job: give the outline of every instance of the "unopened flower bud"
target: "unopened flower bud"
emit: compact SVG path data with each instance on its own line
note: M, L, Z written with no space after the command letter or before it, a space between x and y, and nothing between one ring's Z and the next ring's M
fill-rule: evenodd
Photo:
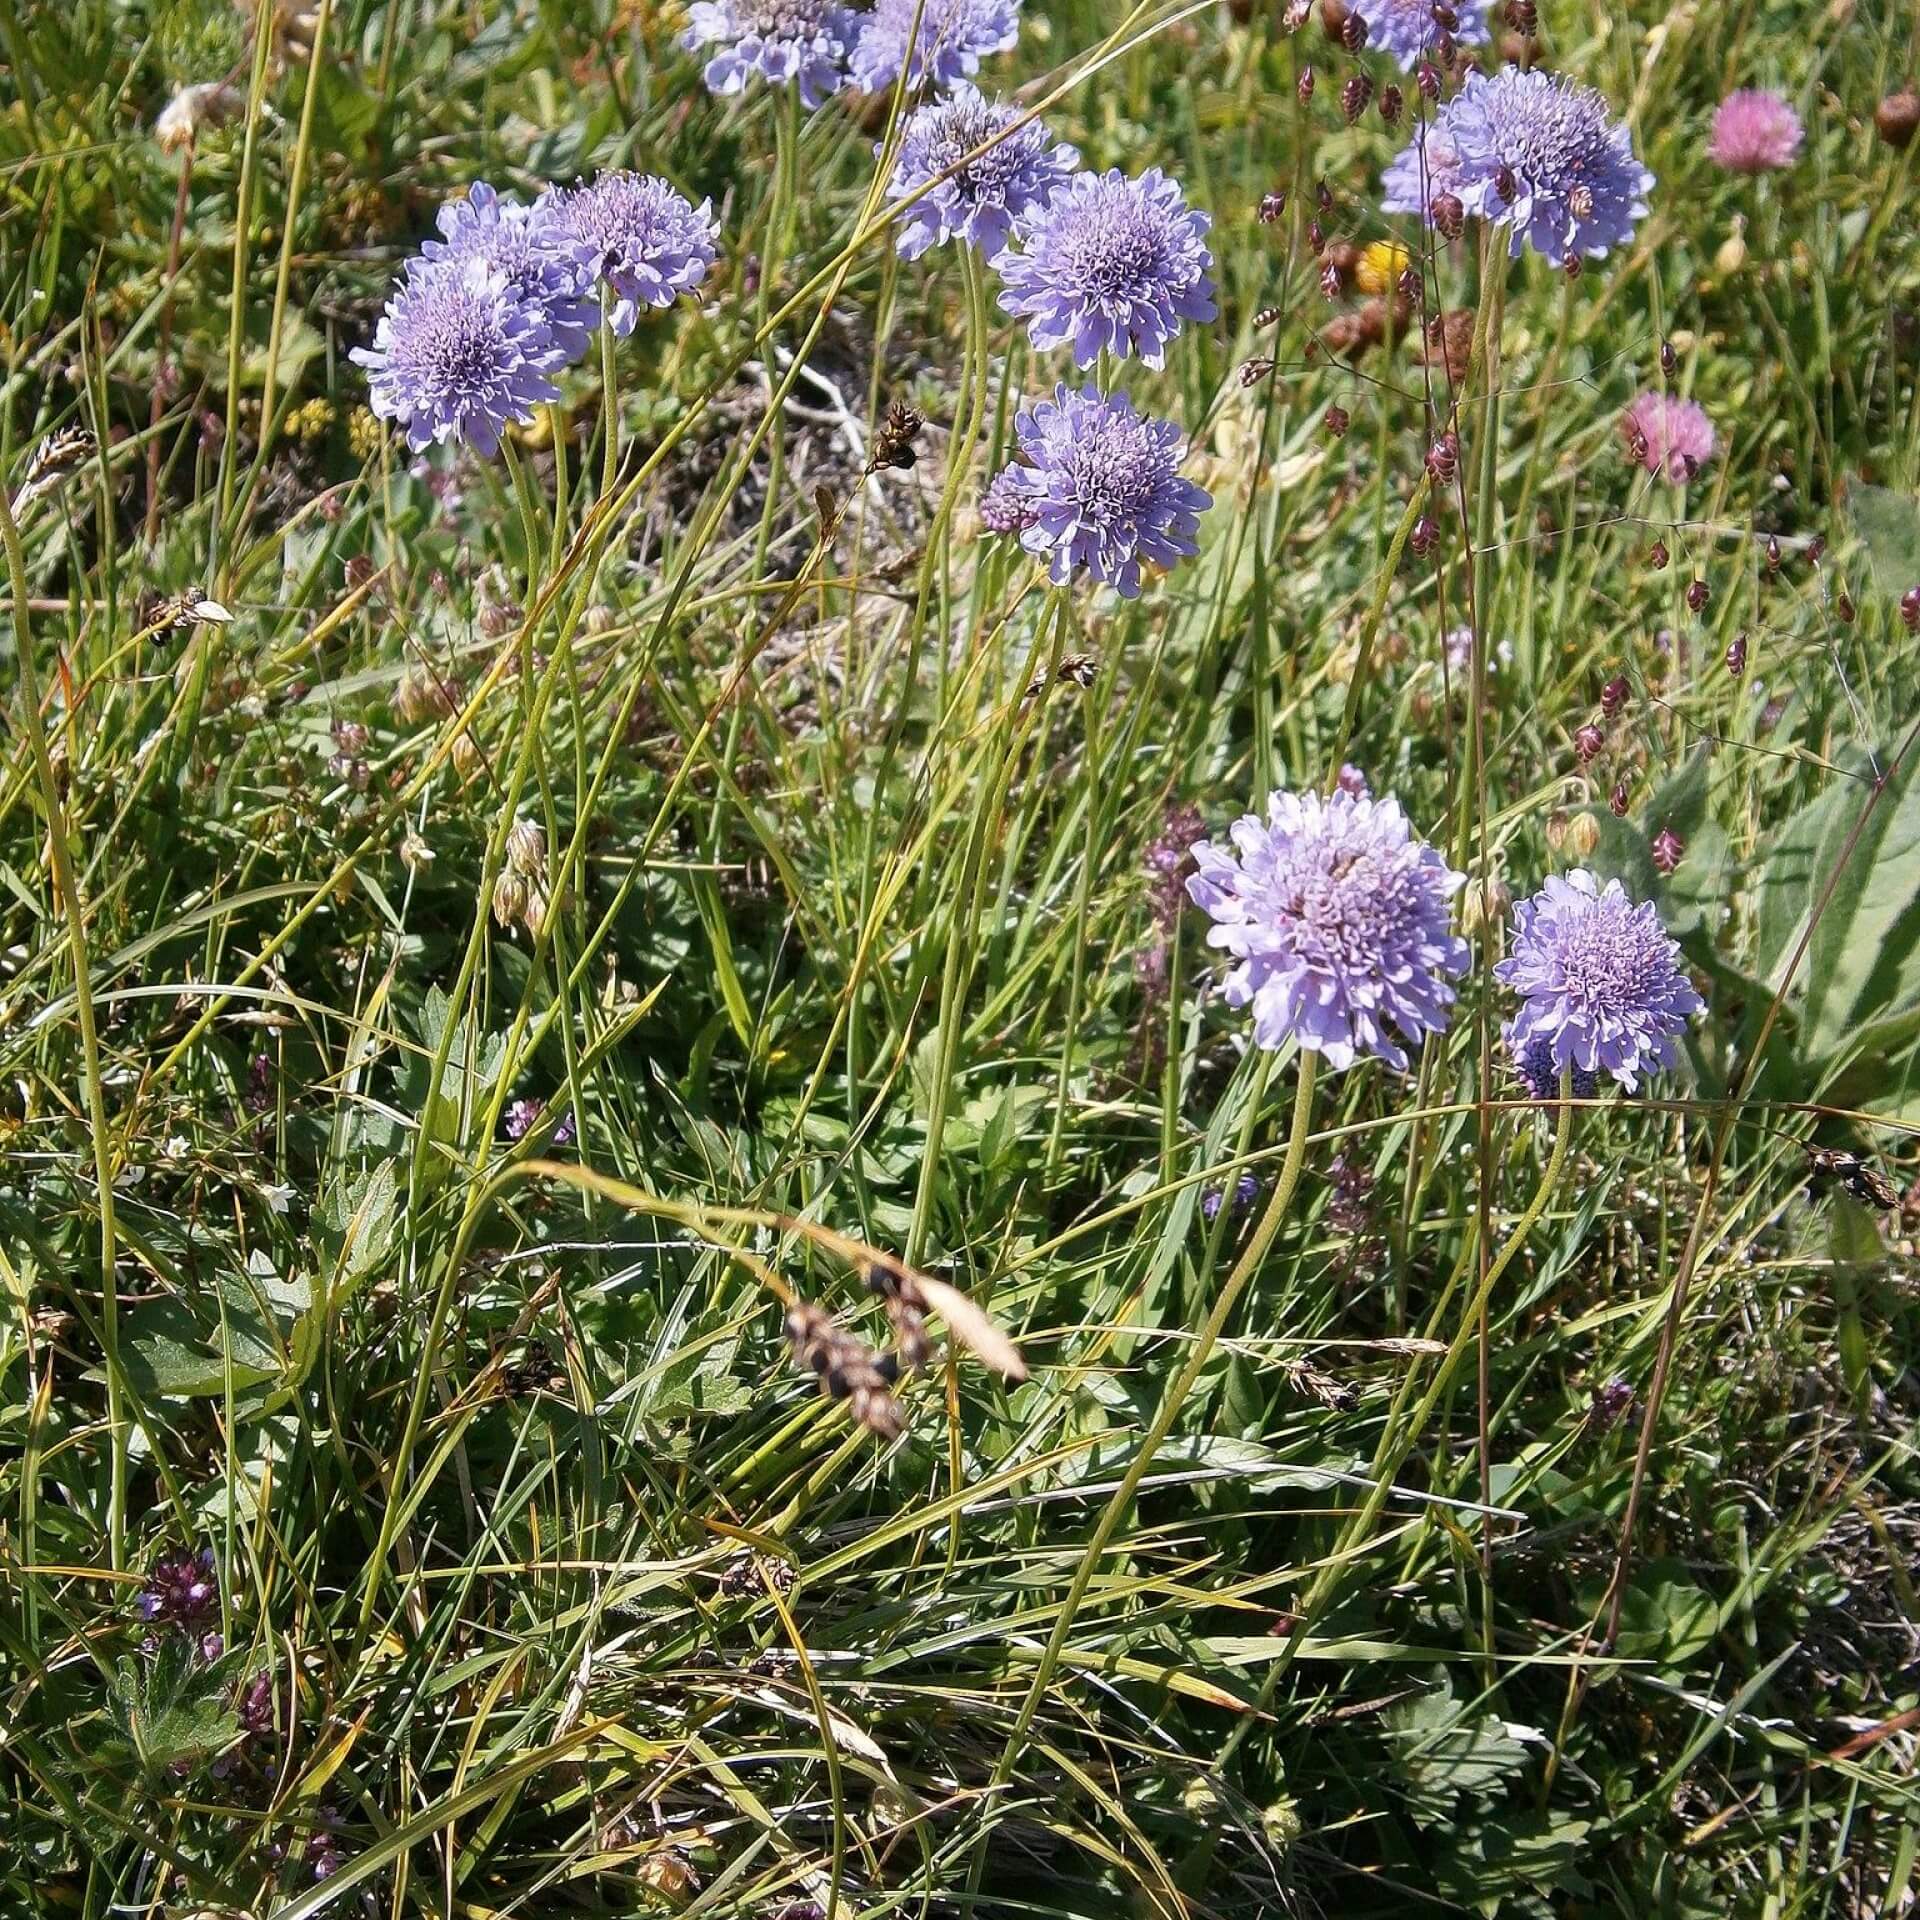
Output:
M1466 937L1475 938L1485 927L1502 923L1511 907L1511 892L1497 875L1483 880L1477 877L1469 879L1461 894L1461 930Z
M547 842L544 828L536 821L523 818L515 822L508 835L505 846L505 862L510 870L530 879L544 876L547 859Z
M1583 811L1567 819L1562 837L1560 850L1577 862L1590 857L1599 844L1599 826L1591 813Z

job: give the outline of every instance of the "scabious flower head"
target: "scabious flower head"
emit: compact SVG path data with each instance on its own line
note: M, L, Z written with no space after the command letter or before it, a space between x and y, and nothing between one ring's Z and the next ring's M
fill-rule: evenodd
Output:
M470 443L481 455L492 456L509 421L531 422L536 408L560 397L551 375L567 363L567 350L556 340L544 306L516 297L502 271L478 259L411 262L379 321L372 348L353 349L349 357L370 371L370 403L375 414L400 423L414 452L434 443Z
M1476 71L1386 171L1384 208L1390 212L1413 212L1431 221L1434 199L1451 195L1469 215L1510 223L1513 256L1528 242L1555 266L1575 257L1601 256L1630 239L1654 180L1633 156L1629 130L1612 122L1604 96L1563 76L1508 66L1492 77Z
M219 1610L219 1590L214 1557L210 1549L162 1560L156 1564L135 1603L135 1611L142 1620L169 1622L190 1627L206 1622Z
M995 263L1004 285L999 304L1010 314L1029 316L1032 342L1041 349L1071 343L1077 367L1090 366L1104 349L1120 357L1135 353L1151 368L1164 366L1166 344L1186 321L1206 321L1216 316L1206 213L1187 207L1180 187L1156 167L1131 180L1116 168L1104 174L1075 174L1041 206L1014 224L1020 251L1002 254Z
M475 182L464 197L444 204L436 219L442 237L424 242L421 255L428 260L462 264L477 259L501 273L514 300L545 315L553 342L571 363L583 356L600 315L589 275L548 195L531 208L499 195L487 183Z
M931 181L938 182L909 208L899 226L898 249L909 259L954 236L971 243L990 257L1007 247L1014 218L1040 205L1078 166L1079 154L1073 146L1055 141L1041 121L1033 120L1006 134L1022 118L1018 108L988 101L970 83L961 82L948 97L920 108L907 120L887 192L890 199L904 199Z
M1779 94L1765 90L1739 90L1725 97L1715 112L1708 148L1709 157L1720 167L1734 173L1755 174L1789 167L1805 138L1802 124L1793 107Z
M1664 932L1653 903L1634 904L1616 879L1602 887L1592 873L1577 869L1549 879L1541 892L1514 905L1515 932L1510 955L1495 968L1495 978L1521 995L1521 1007L1505 1030L1509 1049L1522 1061L1534 1061L1534 1043L1545 1042L1547 1057L1540 1062L1556 1083L1562 1067L1608 1074L1633 1091L1642 1072L1673 1064L1676 1039L1704 1005L1679 965L1679 946Z
M860 87L872 93L891 86L904 69L909 91L925 81L942 90L976 73L983 58L1013 48L1019 36L1020 0L879 0L864 18L850 59L853 76ZM920 27L913 32L917 13Z
M1366 47L1392 55L1406 70L1413 70L1441 33L1434 19L1430 0L1353 0L1346 10L1361 17L1367 29ZM1490 0L1470 0L1456 9L1459 19L1450 36L1459 44L1483 44L1489 37L1487 14Z
M1646 471L1684 484L1698 473L1715 452L1716 436L1708 415L1697 403L1648 389L1639 394L1622 417L1622 432Z
M702 71L706 86L717 95L741 93L756 74L776 85L797 80L802 105L811 111L847 83L847 63L860 23L854 11L831 0L694 0L682 44L689 49L716 48Z
M1024 501L1032 517L1019 536L1025 550L1049 559L1051 579L1063 585L1080 566L1127 598L1138 597L1142 562L1166 568L1197 551L1197 515L1212 505L1210 494L1177 473L1182 433L1176 425L1139 415L1124 392L1104 398L1092 387L1074 391L1061 384L1051 401L1042 401L1015 418L1023 462L1002 475Z
M982 494L977 509L981 524L988 532L1004 535L1021 533L1033 523L1036 509L1024 489L1017 462L1003 468L992 477Z
M604 280L616 299L608 317L617 335L631 334L643 307L663 308L700 286L717 254L717 224L708 201L697 207L662 177L617 170L601 174L591 184L558 191L552 200L579 258Z
M1256 1176L1249 1172L1240 1175L1231 1190L1232 1206L1234 1214L1242 1213L1249 1209L1259 1197L1260 1183ZM1228 1197L1226 1188L1207 1188L1202 1197L1201 1208L1205 1221L1212 1222L1216 1219Z
M1445 1029L1455 994L1446 978L1467 970L1469 946L1450 931L1449 900L1465 879L1417 837L1394 798L1275 791L1265 819L1246 815L1232 827L1230 848L1203 841L1193 849L1197 872L1187 883L1190 897L1214 918L1208 944L1228 950L1238 962L1226 978L1227 1003L1252 1008L1255 1044L1275 1050L1290 1039L1342 1071L1367 1053L1404 1072L1409 1060L1404 1045Z

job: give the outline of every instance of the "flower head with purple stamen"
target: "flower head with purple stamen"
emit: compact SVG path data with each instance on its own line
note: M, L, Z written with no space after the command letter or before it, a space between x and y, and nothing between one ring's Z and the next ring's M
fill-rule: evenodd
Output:
M1004 535L1021 533L1033 523L1036 510L1022 486L1018 462L1001 468L991 479L982 493L977 510L981 524L991 533Z
M1561 1069L1609 1074L1632 1091L1641 1073L1674 1064L1676 1039L1704 1004L1680 967L1678 945L1665 932L1653 903L1634 904L1616 879L1602 887L1592 873L1577 869L1549 879L1540 893L1514 906L1515 932L1510 955L1495 968L1496 980L1520 993L1522 1005L1505 1030L1509 1048L1521 1062L1542 1067L1557 1081ZM1543 1061L1533 1051L1537 1042L1547 1048Z
M1510 223L1513 256L1529 243L1555 266L1574 258L1597 257L1630 240L1655 180L1634 157L1629 129L1612 121L1604 96L1563 76L1508 66L1492 77L1476 71L1384 173L1385 211L1418 213L1431 222L1434 200L1451 195L1469 215Z
M601 174L589 184L557 191L551 197L579 258L605 282L616 298L609 319L617 336L631 334L643 307L665 308L701 284L717 254L717 224L708 201L697 207L662 177L618 170Z
M863 20L850 60L854 79L865 91L876 92L891 86L904 69L909 91L926 81L943 90L976 73L983 58L1012 48L1019 38L1020 0L878 0Z
M1639 394L1622 416L1622 432L1635 458L1651 473L1683 484L1695 477L1714 453L1717 439L1708 415L1697 403L1648 389Z
M504 273L481 258L464 261L412 261L379 320L372 347L353 349L348 357L370 371L370 405L377 415L399 422L416 453L434 442L469 443L485 457L495 453L508 422L531 422L538 406L560 398L551 376L568 362L567 349L556 340L544 307L515 296Z
M1446 1029L1455 994L1446 977L1464 973L1471 957L1466 943L1450 931L1450 899L1465 879L1417 837L1393 797L1271 793L1265 820L1250 814L1235 822L1228 847L1202 841L1192 850L1198 871L1187 883L1189 896L1215 920L1207 941L1235 956L1224 993L1230 1006L1251 1006L1255 1044L1273 1050L1291 1040L1343 1071L1362 1055L1375 1055L1403 1072L1410 1063L1405 1045Z
M1018 108L988 101L972 84L961 82L947 98L923 106L907 120L887 192L890 199L905 199L931 181L935 184L909 207L899 225L898 250L910 260L952 237L968 241L990 257L1007 247L1015 218L1042 204L1079 166L1076 148L1056 141L1040 121L1023 119Z
M1442 34L1434 19L1431 0L1355 0L1346 10L1361 17L1367 29L1366 48L1390 54L1411 71ZM1478 45L1489 39L1487 16L1490 0L1468 0L1456 9L1458 22L1449 35L1459 45Z
M499 194L485 182L474 182L464 197L444 204L436 217L441 238L425 241L421 251L425 260L461 264L477 259L502 274L513 297L525 306L538 308L545 317L554 343L571 363L583 356L600 315L591 280L548 194L530 208Z
M145 1622L172 1622L187 1627L200 1625L216 1615L220 1603L215 1559L210 1549L157 1561L134 1605L136 1613Z
M1091 366L1103 349L1121 358L1134 353L1151 369L1164 366L1166 345L1186 321L1209 321L1216 316L1211 252L1204 239L1210 216L1187 206L1179 185L1153 167L1134 180L1117 170L1073 176L1041 207L1015 223L1019 251L1002 254L995 264L1004 283L999 305L1010 314L1028 316L1033 344L1041 349L1070 343L1077 367Z
M1733 92L1721 102L1714 116L1708 148L1709 157L1720 167L1734 173L1755 174L1787 168L1795 158L1804 140L1804 130L1797 112L1783 96L1767 90L1750 89Z
M1197 551L1197 515L1212 505L1210 494L1177 473L1182 434L1177 425L1140 416L1123 392L1104 398L1090 387L1074 391L1061 384L1053 397L1016 416L1022 463L1008 468L1001 477L1032 514L1019 536L1026 550L1049 559L1051 579L1063 585L1080 566L1127 598L1138 597L1142 562L1164 568Z
M777 86L796 80L802 105L810 111L848 83L847 62L861 22L854 11L831 0L694 0L682 44L690 50L713 47L702 74L709 91L725 96L742 92L756 75Z

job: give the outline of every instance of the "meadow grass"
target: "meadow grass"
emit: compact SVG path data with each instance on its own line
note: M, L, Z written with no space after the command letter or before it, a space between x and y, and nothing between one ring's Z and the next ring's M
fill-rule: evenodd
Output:
M673 5L0 1L0 484L8 577L0 805L0 1419L0 1886L18 1914L616 1916L1363 1914L1889 1916L1912 1911L1919 1846L1913 1248L1920 1211L1920 609L1919 151L1876 132L1875 107L1912 80L1920 21L1878 4L1542 5L1529 59L1601 88L1657 181L1632 243L1571 278L1473 225L1451 245L1379 209L1379 177L1423 107L1412 77L1268 6L1062 0L980 74L1103 167L1163 167L1209 215L1220 318L1103 377L1187 432L1183 471L1212 492L1198 553L1123 601L987 532L976 503L1068 361L998 309L992 266L954 245L903 261L875 163L911 99L707 93ZM407 452L351 360L440 204L480 180L523 194L619 165L659 173L719 216L719 259L698 294L599 344L499 458ZM1472 968L1408 1074L1256 1049L1182 889L1189 844L1351 767L1457 867ZM1508 901L1579 865L1655 901L1707 1003L1674 1068L1629 1093L1534 1100L1501 1045ZM1729 175L1706 152L1714 105L1740 85L1780 90L1807 128L1786 170ZM1635 462L1619 420L1645 388L1701 402L1719 446L1684 486ZM910 461L875 462L890 407L921 414ZM1404 270L1420 309L1382 322Z

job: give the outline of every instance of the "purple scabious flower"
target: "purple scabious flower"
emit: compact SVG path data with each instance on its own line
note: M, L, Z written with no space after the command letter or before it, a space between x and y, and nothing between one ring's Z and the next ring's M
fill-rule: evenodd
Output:
M208 1549L156 1562L146 1586L135 1600L135 1612L143 1621L172 1623L187 1627L199 1626L218 1613L219 1589L214 1556Z
M977 510L981 523L989 532L1004 535L1020 533L1033 524L1036 510L1024 489L1020 477L1021 470L1017 463L1004 467L994 475L982 493Z
M463 262L413 261L378 322L373 347L352 349L349 358L370 370L370 405L377 415L400 423L415 453L434 443L470 443L481 455L492 456L509 421L530 422L537 407L560 398L551 375L567 363L566 349L556 341L544 307L515 297L505 275L479 258Z
M1347 9L1361 18L1367 29L1366 48L1393 55L1407 71L1413 69L1441 35L1429 0L1358 0ZM1489 37L1487 14L1490 0L1469 0L1457 8L1458 24L1451 31L1451 39L1462 45L1485 43Z
M1716 436L1708 415L1697 403L1648 389L1639 394L1622 416L1622 430L1630 448L1648 472L1684 484L1698 474L1715 451Z
M742 92L756 74L777 86L796 80L802 105L810 112L848 83L847 63L860 22L856 13L832 0L694 0L682 44L689 49L716 47L702 73L708 90L724 96Z
M1446 1030L1455 993L1445 976L1463 974L1471 959L1467 943L1450 932L1449 900L1465 879L1418 838L1395 799L1278 791L1270 795L1266 819L1246 814L1230 830L1231 847L1203 841L1192 849L1198 872L1186 883L1190 898L1214 919L1207 943L1228 950L1238 963L1226 977L1227 1004L1252 1007L1255 1044L1276 1050L1290 1039L1342 1071L1368 1053L1405 1072L1410 1058L1401 1043Z
M499 195L487 183L475 182L463 198L444 204L436 219L442 238L425 241L421 251L425 260L460 265L478 259L504 276L510 295L524 307L537 308L545 317L553 343L570 363L583 357L600 316L590 277L546 195L532 209Z
M1416 213L1431 221L1433 201L1444 195L1457 200L1465 214L1510 224L1512 256L1528 243L1556 266L1576 257L1599 257L1630 239L1655 179L1633 156L1629 129L1612 121L1603 95L1562 76L1508 66L1492 77L1476 71L1384 173L1385 211Z
M1715 111L1707 153L1717 166L1734 173L1755 174L1786 168L1795 159L1804 139L1804 128L1794 108L1779 94L1765 90L1739 90L1727 96Z
M1204 239L1211 217L1186 205L1180 186L1153 167L1132 180L1116 169L1103 174L1074 174L1043 205L1015 224L1020 251L1004 253L994 262L1004 283L999 305L1009 314L1028 316L1033 344L1042 349L1071 343L1077 367L1091 366L1103 349L1121 357L1135 353L1150 369L1164 366L1166 344L1186 321L1208 321L1216 315L1210 251Z
M1256 1176L1249 1172L1241 1175L1235 1183L1231 1195L1234 1214L1243 1213L1253 1205L1260 1193L1260 1182ZM1216 1219L1227 1199L1227 1190L1220 1188L1209 1188L1202 1196L1201 1209L1205 1220L1211 1222Z
M1541 1102L1558 1101L1560 1071L1554 1060L1551 1042L1545 1034L1537 1034L1522 1045L1516 1045L1510 1028L1506 1035L1514 1070L1532 1099ZM1576 1065L1572 1069L1572 1093L1575 1098L1586 1100L1596 1098L1599 1088L1598 1075L1592 1071Z
M1520 993L1522 1005L1505 1031L1509 1047L1518 1058L1532 1060L1534 1042L1545 1041L1555 1083L1562 1068L1609 1073L1631 1092L1642 1072L1674 1064L1676 1038L1704 1004L1679 965L1679 946L1664 931L1653 903L1634 904L1616 879L1602 888L1592 873L1578 869L1548 879L1541 893L1514 906L1515 935L1510 955L1495 968L1495 978Z
M908 209L900 224L898 251L909 260L956 236L991 257L1008 247L1014 219L1041 204L1079 165L1077 148L1057 141L1037 119L1020 125L1020 109L986 100L970 83L960 82L950 96L922 107L907 119L887 193L890 199L904 199L932 181L937 182Z
M604 281L615 297L609 318L617 336L630 335L644 307L664 308L701 285L717 253L717 224L708 200L697 208L664 178L618 170L602 174L589 184L555 192L551 198L581 261Z
M928 81L936 88L947 88L977 72L983 58L1013 48L1019 36L1020 0L877 0L871 12L864 16L851 56L852 75L860 88L873 93L891 86L904 69L909 91ZM913 32L917 13L920 27Z
M1142 562L1164 568L1197 551L1197 515L1212 505L1210 494L1177 473L1182 434L1178 426L1137 414L1124 392L1104 398L1092 387L1074 391L1061 384L1051 401L1042 401L1015 418L1023 464L1010 467L1002 477L1022 496L1033 517L1019 534L1025 550L1047 558L1053 582L1064 585L1080 566L1130 600L1140 594Z

